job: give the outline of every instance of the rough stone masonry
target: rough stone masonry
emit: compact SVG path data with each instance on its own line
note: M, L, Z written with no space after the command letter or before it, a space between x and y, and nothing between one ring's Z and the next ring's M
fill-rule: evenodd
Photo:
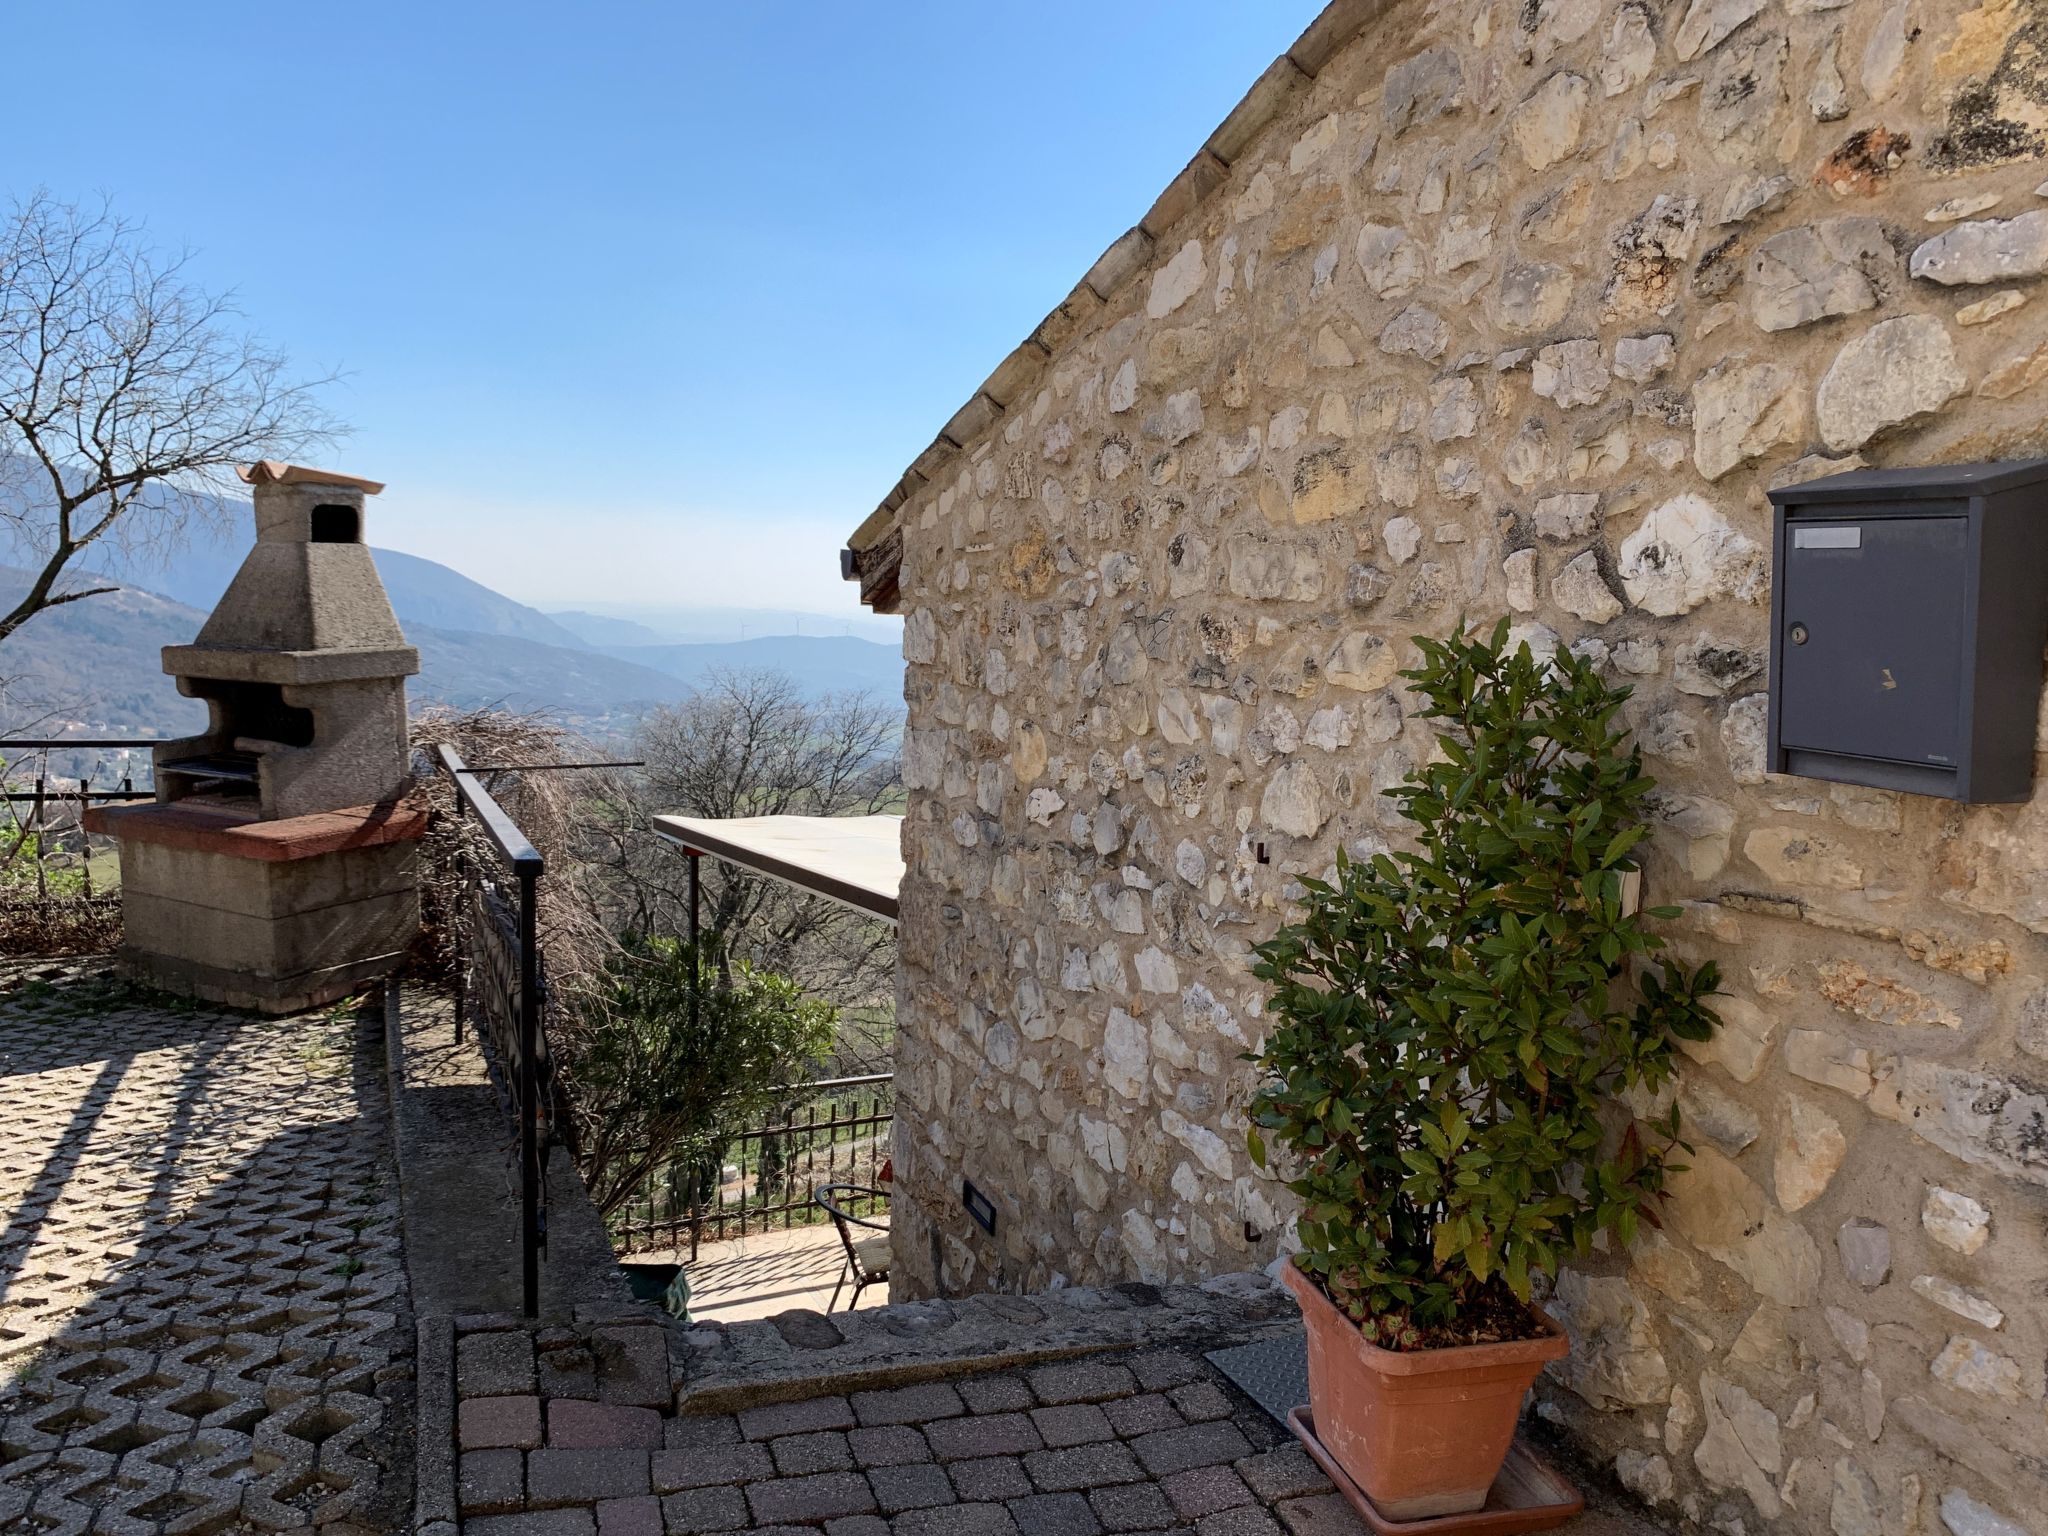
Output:
M881 521L900 535L908 703L896 1282L900 1295L1196 1276L1259 1266L1284 1238L1287 1200L1244 1154L1245 1052L1263 1032L1248 950L1288 914L1298 878L1401 837L1386 791L1431 749L1397 679L1416 634L1507 614L1532 645L1584 651L1636 690L1628 716L1660 782L1648 894L1683 907L1677 949L1723 965L1722 1035L1694 1050L1676 1091L1696 1146L1663 1229L1564 1276L1550 1304L1576 1341L1544 1402L1644 1497L1719 1528L1977 1536L2048 1530L2048 803L1975 808L1765 774L1769 488L1848 468L2043 454L2048 371L2048 14L2030 0L1470 0L1332 8L1376 14L1307 63L1284 59L1194 166L1180 202L1119 243L920 460ZM961 1209L963 1178L994 1200L992 1236Z

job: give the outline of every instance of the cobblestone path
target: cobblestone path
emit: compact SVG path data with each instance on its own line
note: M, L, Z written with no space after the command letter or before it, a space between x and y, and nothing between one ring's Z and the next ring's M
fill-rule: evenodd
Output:
M101 973L0 968L0 1529L24 1533L217 1533L317 1526L336 1535L404 1530L410 1506L411 1348L395 1180L388 1151L381 1023L342 1014L272 1021L140 995Z

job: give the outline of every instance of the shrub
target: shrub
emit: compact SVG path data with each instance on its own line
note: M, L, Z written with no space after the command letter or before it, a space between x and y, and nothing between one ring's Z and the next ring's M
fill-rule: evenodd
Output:
M1268 1077L1252 1104L1251 1155L1265 1167L1269 1138L1292 1154L1288 1187L1302 1200L1297 1261L1377 1343L1412 1348L1529 1335L1531 1284L1610 1229L1626 1245L1660 1202L1680 1128L1677 1109L1613 1134L1602 1115L1620 1091L1656 1092L1671 1074L1674 1038L1705 1039L1717 1022L1702 1000L1717 988L1715 968L1648 963L1663 945L1645 920L1675 918L1677 909L1625 910L1624 875L1634 870L1651 779L1615 719L1630 690L1605 684L1589 661L1566 654L1541 662L1522 644L1509 653L1505 621L1488 637L1418 638L1423 664L1405 675L1439 727L1439 756L1389 792L1414 830L1415 849L1356 862L1339 854L1334 882L1305 879L1304 915L1258 948L1254 974L1271 984L1271 1031L1253 1059Z
M580 1168L599 1211L608 1215L622 1205L649 1174L672 1163L709 1160L725 1135L772 1106L777 1088L803 1080L831 1052L837 1028L837 1009L806 996L793 980L730 957L708 936L695 951L681 941L654 938L631 946L613 963L609 985L585 1002L572 1035L574 1054L563 1064ZM694 1018L690 1004L693 978L701 990Z

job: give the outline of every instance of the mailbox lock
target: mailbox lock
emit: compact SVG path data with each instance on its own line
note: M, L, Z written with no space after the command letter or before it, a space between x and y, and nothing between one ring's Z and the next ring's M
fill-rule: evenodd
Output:
M1789 637L1794 644L1801 645L1805 644L1809 637L1809 631L1803 623L1794 623L1789 629Z

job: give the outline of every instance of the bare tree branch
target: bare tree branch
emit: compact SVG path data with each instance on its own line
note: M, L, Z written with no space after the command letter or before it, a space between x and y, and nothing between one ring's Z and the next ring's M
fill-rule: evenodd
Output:
M261 457L292 457L341 433L317 403L317 393L331 378L296 379L283 355L240 330L231 299L202 291L184 276L187 255L165 256L145 244L141 230L109 212L66 204L41 191L14 205L0 227L0 530L32 572L26 592L0 618L0 642L42 610L115 589L65 590L61 580L80 558L107 545L124 552L171 546L206 503L205 491L228 489L232 466Z

